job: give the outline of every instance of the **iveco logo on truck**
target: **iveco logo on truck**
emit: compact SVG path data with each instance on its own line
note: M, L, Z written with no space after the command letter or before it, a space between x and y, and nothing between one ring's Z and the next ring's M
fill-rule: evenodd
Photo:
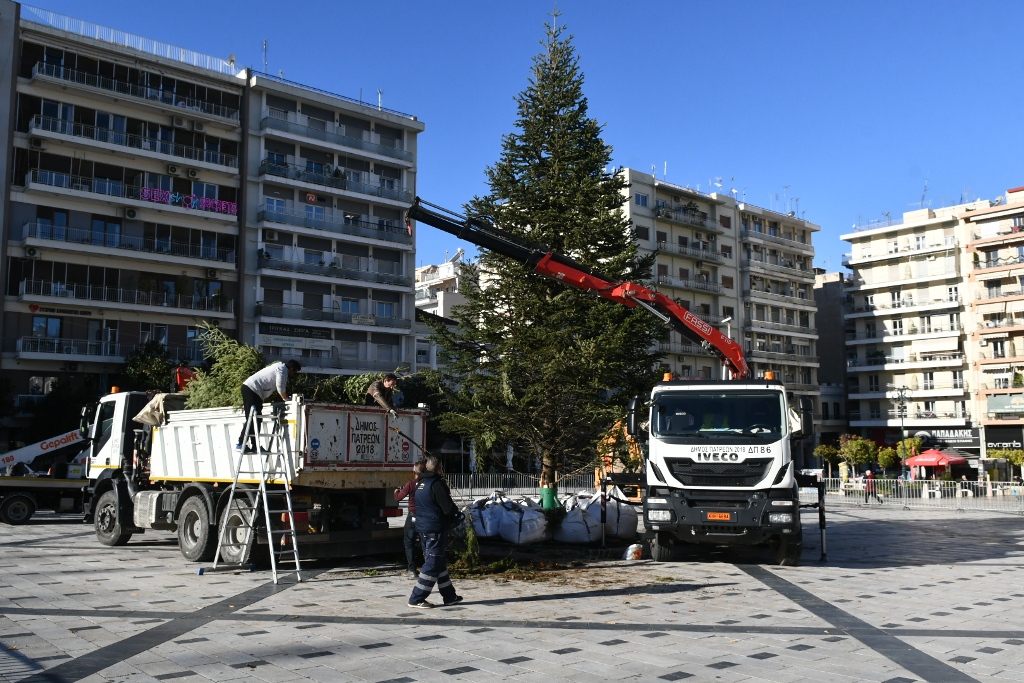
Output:
M739 460L739 454L735 452L709 452L707 453L697 453L696 456L697 461L704 461L725 462L730 461L734 462Z

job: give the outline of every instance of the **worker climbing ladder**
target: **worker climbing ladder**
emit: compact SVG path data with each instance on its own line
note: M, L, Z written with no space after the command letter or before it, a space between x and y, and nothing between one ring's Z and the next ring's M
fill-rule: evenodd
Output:
M255 452L240 448L236 464L234 478L225 512L225 523L221 525L213 566L215 570L222 557L232 556L242 565L247 561L257 543L261 510L274 583L278 582L278 561L294 562L296 581L301 582L301 568L291 492L291 485L295 477L285 414L285 405L275 407L269 418L257 417L256 409L251 409L246 418L243 445L256 444ZM247 479L245 475L258 477L258 489L240 488L239 481ZM282 515L282 521L287 520L287 528L277 529L271 522L274 515ZM265 433L261 428L263 422L269 423L271 429ZM271 484L280 485L280 490L270 488Z

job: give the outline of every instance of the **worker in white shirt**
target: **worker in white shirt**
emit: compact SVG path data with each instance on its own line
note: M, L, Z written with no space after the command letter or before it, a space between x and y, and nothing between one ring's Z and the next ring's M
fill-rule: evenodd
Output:
M260 428L260 421L259 416L262 412L263 402L276 392L284 402L288 400L287 389L287 381L301 370L301 365L294 359L286 362L278 361L255 373L245 380L241 388L241 392L243 403L243 414L247 419L251 410L255 408L256 416L256 434ZM246 437L245 426L239 437L236 446L236 450L241 451L243 447L243 441ZM245 452L256 452L256 445L255 440L251 435Z

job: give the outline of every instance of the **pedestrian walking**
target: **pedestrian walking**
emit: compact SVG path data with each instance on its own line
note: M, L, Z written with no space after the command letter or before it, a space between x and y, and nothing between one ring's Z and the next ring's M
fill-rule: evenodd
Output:
M416 514L416 530L420 536L424 558L424 562L408 602L409 607L422 609L435 607L427 599L436 584L445 606L455 605L462 601L451 582L447 567L446 547L450 528L460 514L453 500L447 483L443 477L443 466L437 456L429 455L424 460L424 471L418 479L415 490Z
M868 470L864 477L865 487L865 505L869 502L870 497L874 496L880 504L883 502L881 497L877 494L875 478L873 471Z
M381 379L374 382L367 388L365 403L367 405L372 405L376 404L390 413L392 417L398 417L393 402L393 390L397 386L398 378L394 373L386 373Z
M287 389L287 381L301 370L301 365L295 359L284 362L278 361L253 374L244 381L241 390L243 405L243 414L247 422L250 410L255 409L256 415L255 435L260 432L260 417L264 401L276 392L284 402L288 400ZM243 442L246 438L246 423L244 423L236 445L236 450L241 451L243 447ZM254 435L250 435L246 448L246 452L255 453L257 449L257 443Z
M418 577L418 571L415 561L416 541L417 537L415 524L416 516L415 487L424 468L423 460L419 460L413 466L414 478L408 482L400 489L395 489L395 500L400 502L408 497L409 501L408 508L408 514L405 521L404 530L404 545L408 570L414 579Z

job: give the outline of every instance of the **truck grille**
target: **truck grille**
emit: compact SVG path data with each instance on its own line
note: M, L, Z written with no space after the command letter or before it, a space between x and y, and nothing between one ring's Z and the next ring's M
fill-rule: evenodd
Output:
M727 487L752 487L758 484L767 474L773 460L772 458L754 458L741 462L732 463L710 462L698 462L688 459L668 459L668 466L674 477L686 486Z

